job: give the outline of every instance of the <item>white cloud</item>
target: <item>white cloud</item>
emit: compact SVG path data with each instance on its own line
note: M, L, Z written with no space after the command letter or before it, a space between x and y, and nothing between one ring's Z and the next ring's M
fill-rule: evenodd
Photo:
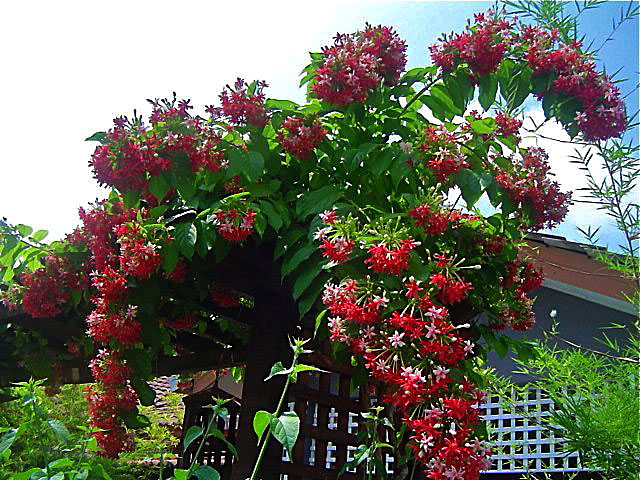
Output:
M590 151L588 146L577 143L573 143L561 124L554 120L545 121L544 113L541 107L537 106L524 112L526 116L523 128L527 130L533 130L538 126L543 125L536 131L538 135L522 130L523 146L538 146L544 148L549 155L549 163L556 180L564 191L573 191L574 200L586 199L586 192L578 190L587 186L586 172L581 169L579 164L571 163L577 151L584 156ZM550 232L565 236L574 241L585 241L584 237L575 227L585 228L589 226L597 227L602 226L600 237L604 245L614 248L621 238L610 217L593 204L576 202L570 207L565 223ZM594 153L590 166L591 171L597 178L601 178L604 174L601 157Z
M170 96L172 91L191 98L193 105L215 104L222 87L239 77L265 79L270 83L269 96L302 100L303 95L297 86L299 72L308 62L308 52L330 42L336 31L353 31L364 23L362 10L341 2L326 1L310 15L307 2L271 2L125 1L117 0L109 2L3 2L0 8L2 23L0 41L4 46L1 57L3 71L0 86L4 94L0 130L2 134L2 169L0 175L0 217L7 216L12 223L23 223L50 230L50 239L60 238L77 224L77 207L105 194L95 183L87 164L95 145L82 141L94 132L108 128L113 117L131 113L134 107L146 112L146 98Z

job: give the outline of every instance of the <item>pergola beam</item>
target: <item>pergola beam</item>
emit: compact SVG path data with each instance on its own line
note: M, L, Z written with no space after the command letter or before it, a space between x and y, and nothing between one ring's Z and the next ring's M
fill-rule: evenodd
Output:
M225 349L210 348L209 350L183 356L169 357L160 357L152 363L152 373L154 377L185 373L228 368L241 365L246 362L247 354L246 349L233 348ZM89 359L83 359L83 361L64 362L57 382L64 384L73 384L92 383L94 380L88 365ZM0 386L8 386L14 382L25 381L34 375L25 369L19 368L3 369L0 373Z

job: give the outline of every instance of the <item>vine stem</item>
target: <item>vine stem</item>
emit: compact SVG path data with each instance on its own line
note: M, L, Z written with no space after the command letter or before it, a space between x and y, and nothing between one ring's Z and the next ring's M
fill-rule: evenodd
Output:
M271 424L269 424L267 432L251 475L250 480L256 480L257 478L260 467L266 453L266 450L272 435L271 430ZM276 408L273 418L277 418L280 414L281 409L282 409L291 380L291 374L288 374L286 382ZM299 354L296 350L292 363L292 372L296 365Z
M412 104L416 102L422 94L423 94L440 79L440 75L426 85L413 97L407 103L400 113L399 117L400 116L402 116Z
M192 462L186 474L185 479L189 479L194 468L196 466L197 460L200 454L205 443L212 426L217 417L217 413L214 413L208 423L202 439L195 454Z

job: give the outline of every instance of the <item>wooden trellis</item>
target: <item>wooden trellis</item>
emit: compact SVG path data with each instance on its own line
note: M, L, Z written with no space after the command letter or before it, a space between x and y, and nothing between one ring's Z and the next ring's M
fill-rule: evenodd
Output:
M310 480L337 479L341 466L353 458L353 453L360 443L358 431L362 418L360 414L368 410L371 405L382 393L380 387L367 385L354 387L352 383L354 372L352 367L333 361L330 354L330 343L325 341L314 347L314 353L303 358L304 363L311 364L320 368L326 372L306 372L299 374L297 383L292 385L289 391L288 408L296 412L301 421L299 437L292 451L293 458L289 459L285 451L278 446L270 452L278 467L261 478L285 478L289 480ZM222 478L233 478L228 460L228 449L221 441L214 441L206 443L198 461L220 469ZM192 425L203 425L208 417L207 409L202 406L210 402L212 391L207 396L205 391L187 398L183 433ZM255 443L256 437L254 431L245 432L242 428L238 410L230 413L230 421L224 424L229 440L247 436ZM361 464L356 471L345 471L340 478L351 479L362 478L365 464ZM191 447L180 463L187 466L192 459L195 448ZM257 391L245 382L243 397L253 396ZM387 455L382 461L387 465L387 473L392 474L393 458ZM381 431L378 435L387 435L387 431Z
M207 438L198 458L198 464L203 465L208 465L214 468L221 474L222 478L230 478L233 456L228 447L221 439L213 436ZM183 435L188 428L195 425L205 429L209 422L213 411L206 406L211 404L211 395L222 396L223 392L207 391L192 395L185 398L185 414L183 422ZM240 407L239 402L231 401L225 405L228 411L228 415L226 419L219 418L215 426L222 432L230 443L236 444L239 421ZM179 461L179 467L187 466L191 464L195 456L199 444L197 440L188 448Z

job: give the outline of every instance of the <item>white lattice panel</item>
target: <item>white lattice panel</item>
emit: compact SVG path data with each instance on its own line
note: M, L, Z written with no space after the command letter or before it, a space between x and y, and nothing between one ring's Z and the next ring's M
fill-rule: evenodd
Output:
M495 454L492 458L493 465L489 472L523 472L558 471L573 472L582 470L577 453L568 454L563 449L564 439L555 436L554 432L541 426L541 420L550 416L554 403L538 389L530 388L525 398L512 397L513 402L501 402L499 397L495 395L488 396L488 401L480 407L481 413L486 421Z

